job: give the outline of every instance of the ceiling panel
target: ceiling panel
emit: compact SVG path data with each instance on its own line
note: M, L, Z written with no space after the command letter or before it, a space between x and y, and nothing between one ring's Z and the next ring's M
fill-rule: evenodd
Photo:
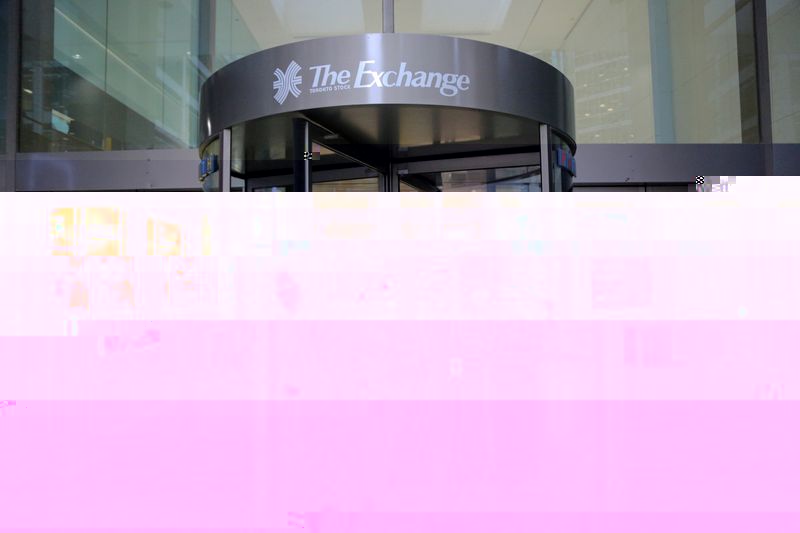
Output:
M454 9L452 0L424 0L422 4L420 30L424 33L437 33L447 35L459 34L464 35L487 35L499 31L502 27L507 17L511 0L459 0L457 9Z
M561 49L566 38L577 23L587 7L594 0L571 0L567 2L563 0L542 0L541 5L520 49L529 52L539 50L554 50Z
M368 28L365 13L365 1L368 5L370 14L374 11L373 6L379 0L327 0L323 2L316 0L232 0L235 6L250 31L262 48L266 48L293 41L310 38L335 35L344 35L364 33L378 28Z

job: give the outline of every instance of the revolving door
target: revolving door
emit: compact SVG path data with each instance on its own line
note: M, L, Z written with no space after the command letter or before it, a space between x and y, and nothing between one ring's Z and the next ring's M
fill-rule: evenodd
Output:
M574 122L571 84L556 69L526 54L488 44L446 37L397 34L379 34L305 41L261 52L232 64L215 74L204 84L201 105L202 136L200 177L204 190L256 192L305 191L438 192L545 192L570 190L575 172ZM348 71L333 62L349 56L354 68ZM501 85L479 83L486 76L506 80ZM267 74L271 72L273 94L264 90ZM385 69L397 64L396 70L379 71L375 64ZM407 68L413 59L420 71Z

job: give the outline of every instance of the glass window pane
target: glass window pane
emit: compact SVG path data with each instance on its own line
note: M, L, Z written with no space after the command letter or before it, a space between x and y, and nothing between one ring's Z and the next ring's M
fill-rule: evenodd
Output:
M196 146L200 85L208 72L199 60L200 0L136 0L26 0L23 4L21 123L20 142L22 151L58 151L184 148Z
M258 51L293 42L328 36L378 33L382 31L382 0L217 0L215 36L216 53L214 69L218 69L237 59Z
M740 92L739 63L737 40L736 0L669 0L669 19L673 61L673 92L676 141L684 143L737 143L742 141L742 122Z
M313 185L313 192L379 192L379 182L376 176L371 178L363 178L347 180L316 182Z
M410 175L402 177L400 183L400 192L541 192L541 175L538 167L514 167L510 168L480 169L446 172L438 172Z
M559 68L574 84L576 96L577 143L643 143L666 142L732 143L742 141L735 0L578 0L567 2L560 0L463 0L453 10L451 0L404 0L395 4L396 31L452 35L510 47L533 55Z
M770 78L772 97L773 140L777 143L800 143L800 38L798 34L800 26L800 0L767 0L768 14L770 65Z

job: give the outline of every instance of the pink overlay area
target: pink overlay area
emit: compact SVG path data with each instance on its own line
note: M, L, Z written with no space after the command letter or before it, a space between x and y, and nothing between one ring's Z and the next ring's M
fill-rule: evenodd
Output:
M637 513L734 513L797 512L800 483L800 438L792 422L800 417L800 406L796 402L478 401L471 402L237 401L20 401L15 415L2 417L3 454L0 463L4 526L73 527L265 527L278 524L291 513L325 512L413 514L403 520L424 520L444 513L442 520L460 520L472 513L520 513L519 520L562 520L566 528L575 517L547 513L599 513L597 520L648 520ZM612 519L602 513L624 513Z
M0 337L0 389L11 400L44 400L496 400L800 400L800 371L796 348L800 343L800 329L794 321L719 320L715 321L611 321L543 320L489 321L292 320L286 321L78 321L68 324L68 336Z
M734 195L312 195L55 195L0 197L0 264L0 531L189 531L357 533L524 533L800 532L800 344L798 212L793 199Z

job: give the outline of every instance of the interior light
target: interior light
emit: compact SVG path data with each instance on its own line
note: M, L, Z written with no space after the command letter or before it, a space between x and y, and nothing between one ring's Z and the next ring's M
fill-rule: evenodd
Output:
M75 54L71 57L76 60L79 60L83 57L79 54Z
M609 113L610 112L612 112L615 110L612 108L608 108Z
M600 104L599 108L600 106L600 108L604 108L607 106L604 104Z

